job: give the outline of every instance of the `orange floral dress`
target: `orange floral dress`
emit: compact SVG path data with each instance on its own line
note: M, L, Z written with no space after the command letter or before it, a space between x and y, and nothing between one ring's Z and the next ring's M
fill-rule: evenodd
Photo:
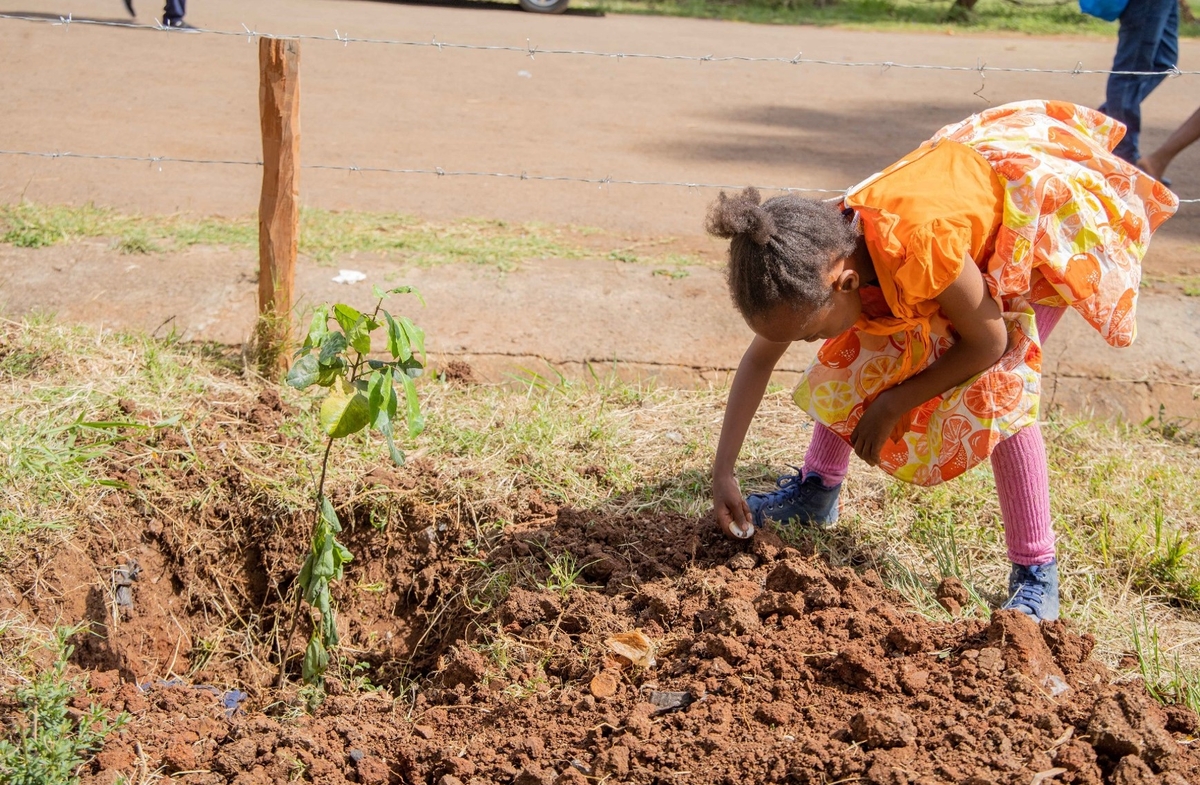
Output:
M880 467L897 478L920 485L933 485L957 476L989 456L996 443L1037 420L1040 396L1041 348L1032 305L1071 306L1114 347L1129 346L1136 334L1135 312L1143 258L1154 230L1177 210L1179 200L1159 182L1110 153L1124 133L1124 125L1093 110L1059 101L1027 101L993 108L945 128L907 157L848 191L843 204L856 212L879 279L877 287L863 287L864 314L849 331L826 342L793 394L797 404L848 442L865 409L880 393L922 371L951 347L957 336L935 300L958 276L968 260L978 265L1008 324L1008 348L997 364L906 414L882 449Z

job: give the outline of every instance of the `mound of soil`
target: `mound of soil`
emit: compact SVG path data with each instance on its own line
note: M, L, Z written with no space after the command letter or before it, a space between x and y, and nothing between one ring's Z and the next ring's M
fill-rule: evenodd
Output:
M231 446L249 438L287 445L278 428L285 406L272 392L233 404L192 432L164 431L127 447L110 467L125 489L108 495L73 547L58 547L15 569L0 604L44 619L91 620L94 631L77 639L76 666L90 673L92 695L77 697L77 709L94 700L133 718L83 771L86 785L144 780L159 773L192 785L292 782L389 784L712 783L1095 783L1180 785L1200 781L1200 756L1189 746L1200 720L1186 709L1159 707L1139 684L1117 684L1106 666L1090 658L1093 641L1063 621L1038 626L1016 612L996 612L990 621L933 622L912 611L873 573L835 567L765 531L749 543L725 541L710 521L669 514L622 516L603 510L557 509L526 483L514 483L511 497L482 504L450 497L447 480L428 464L376 471L334 493L355 560L337 589L345 663L314 710L296 688L273 689L281 647L297 652L308 631L302 628L287 642L288 597L312 518L272 497L259 476L271 470ZM480 523L500 519L515 523L481 540ZM950 582L938 592L949 608L962 603ZM612 642L642 639L651 649L640 653Z

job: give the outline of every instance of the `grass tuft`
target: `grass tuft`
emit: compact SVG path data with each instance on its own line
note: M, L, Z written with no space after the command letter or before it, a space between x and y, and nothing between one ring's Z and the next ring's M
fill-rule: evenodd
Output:
M600 233L586 228L559 228L537 223L515 224L500 220L466 219L445 222L427 221L400 214L324 210L309 208L301 209L299 253L324 265L359 253L380 255L417 266L463 263L487 266L509 272L528 259L576 259L606 255L581 239ZM243 249L258 248L258 225L252 218L129 215L91 205L79 207L24 202L0 207L0 241L24 248L37 248L92 239L106 239L121 253L146 255L181 251L194 246L214 246ZM687 276L687 266L702 264L700 258L649 247L639 254L629 247L607 253L608 259L664 265L654 273L676 278Z
M4 659L29 673L23 674L7 665L8 676L16 682L11 693L18 710L18 718L5 737L0 739L0 769L7 785L72 785L79 782L78 770L101 745L106 736L124 726L130 718L124 712L110 719L107 710L95 704L76 716L72 716L71 702L83 687L82 680L68 678L67 670L72 648L66 641L79 629L58 629L52 638L42 642L43 655L49 653L51 661L48 666L34 664L33 657L37 653L30 643L39 634L17 621L10 619L0 623L0 648L16 648Z
M1010 0L979 0L973 11L951 17L952 0L577 0L571 5L578 8L593 8L604 12L721 19L770 24L835 26L874 30L924 30L944 32L1015 32L1038 35L1059 35L1066 34L1116 37L1117 25L1083 14L1076 3L1051 0L1039 2L1014 2ZM1200 37L1200 24L1181 18L1179 34L1184 37Z

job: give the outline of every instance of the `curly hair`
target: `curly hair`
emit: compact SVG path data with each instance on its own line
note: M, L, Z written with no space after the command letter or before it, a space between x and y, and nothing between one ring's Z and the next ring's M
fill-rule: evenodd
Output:
M731 240L727 276L732 300L746 319L764 314L783 302L804 309L822 307L830 298L830 289L824 277L833 261L851 255L856 249L859 234L832 203L786 195L772 198L763 203L757 189L750 187L731 197L722 192L710 207L706 222L707 232Z

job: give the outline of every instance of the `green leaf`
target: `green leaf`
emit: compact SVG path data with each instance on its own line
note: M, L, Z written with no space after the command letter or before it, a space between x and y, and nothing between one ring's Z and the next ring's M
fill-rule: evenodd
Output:
M328 366L342 359L338 356L347 349L348 343L346 337L343 333L337 331L333 331L324 335L321 340L319 363L323 366Z
M381 430L395 418L398 404L393 382L393 375L391 369L372 373L369 384L368 394L371 427Z
M336 575L334 539L331 535L323 538L319 551L314 554L312 573L313 577L327 581Z
M288 372L286 379L286 383L298 390L302 390L319 381L322 370L315 355L309 353L295 363Z
M424 418L420 411L416 388L412 378L407 375L402 375L401 377L405 391L406 407L406 417L410 438L414 438L424 430Z
M324 431L331 437L341 438L357 432L366 426L370 420L368 398L343 379L339 383L334 385L322 403L319 416L320 423Z
M414 357L411 357L407 360L395 363L405 374L411 378L419 378L423 373L424 365Z
M306 595L312 580L312 573L313 555L311 552L306 559L298 577L298 584Z
M345 333L348 342L357 351L362 354L370 353L370 330L379 325L353 307L343 304L336 304L334 308L334 317Z
M425 358L425 350L424 343L425 335L423 330L406 317L401 316L398 320L410 344L413 348L415 353L420 353L423 362Z
M307 647L302 663L302 677L305 682L311 684L318 684L323 681L323 676L329 664L329 656L315 629Z
M374 298L378 300L384 300L387 296L389 294L376 284L372 284L372 291Z
M399 286L401 287L396 287L388 291L389 294L414 294L424 307L426 304L422 294L416 289L410 286Z
M302 350L307 350L321 345L321 341L328 332L328 305L322 305L317 307L314 311L304 345Z
M388 343L388 351L395 360L406 360L412 357L409 338L401 327L388 311L382 311L387 325Z
M356 309L348 305L339 303L334 306L334 316L340 326L345 333L349 334L353 328L359 321L363 319L363 314Z
M329 527L334 532L341 532L342 528L340 521L328 497L322 495L321 502L321 518Z
M392 423L389 422L385 428L381 428L380 430L384 437L389 451L390 457L397 466L403 466L406 460L404 452L398 449L395 443Z
M327 647L336 647L340 642L340 637L337 630L336 623L336 616L331 609L328 614L322 616L322 622L324 641Z
M332 387L337 380L343 377L349 367L348 361L341 357L335 357L332 363L326 366L320 366L320 370L317 382L318 385L324 387Z

